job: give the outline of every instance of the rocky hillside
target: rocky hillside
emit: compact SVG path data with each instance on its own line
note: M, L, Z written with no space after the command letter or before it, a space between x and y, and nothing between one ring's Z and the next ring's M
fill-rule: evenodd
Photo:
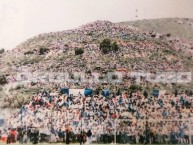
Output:
M164 19L160 19L144 20L132 21L126 22L122 22L119 24L133 26L133 27L137 27L140 29L147 31L154 31L159 33L166 34L170 33L172 36L177 37L184 39L193 39L193 19L187 18L166 18L168 19L162 18Z
M8 82L2 83L0 90L1 100L1 107L5 107L9 106L13 107L17 107L26 102L28 98L42 89L48 88L56 91L61 86L67 86L71 88L83 88L87 87L100 90L103 88L110 88L114 92L120 89L127 92L131 91L131 85L135 83L135 78L125 75L122 83L118 85L105 83L106 84L95 84L86 82L70 83L65 81L61 83L50 83L49 80L45 83L33 81L26 84L17 84L17 73L27 71L35 73L40 72L69 72L71 78L74 77L73 72L84 72L88 80L94 77L92 73L100 73L99 78L106 78L105 73L123 69L128 72L134 71L137 72L150 72L153 74L160 71L193 71L192 50L193 46L190 40L186 41L175 37L168 32L163 34L133 27L133 22L131 22L131 26L120 23L116 24L106 21L97 21L80 27L76 29L59 32L54 32L46 34L41 34L19 45L14 49L0 54L1 78L5 77ZM178 85L174 83L170 84L156 83L149 83L144 78L138 86L142 86L140 90L156 87L173 91L174 88L183 86L187 89L191 88L191 84L182 84ZM111 51L106 54L103 53L100 48L100 44L105 38L118 45L118 51ZM82 49L84 52L80 55L76 55L75 52L77 48Z

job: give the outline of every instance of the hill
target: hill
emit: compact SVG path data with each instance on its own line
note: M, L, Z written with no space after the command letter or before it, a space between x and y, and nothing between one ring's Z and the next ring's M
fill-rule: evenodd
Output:
M45 89L49 89L55 92L61 87L65 86L71 88L91 88L100 91L104 88L110 89L112 93L116 93L122 91L129 93L132 91L141 91L145 90L152 91L152 88L163 90L173 91L177 89L180 91L190 90L192 86L191 84L164 83L162 82L152 83L143 77L139 84L136 84L136 78L129 75L130 74L124 75L122 83L104 83L88 82L97 76L93 74L95 73L99 74L98 78L108 78L107 73L123 69L129 72L150 72L153 78L157 72L192 72L193 68L192 64L193 64L192 58L193 54L192 49L192 44L190 40L178 39L166 34L159 34L145 30L133 27L131 21L131 26L124 23L115 24L107 21L97 21L82 26L76 29L59 32L53 32L46 34L41 34L26 41L18 46L14 49L0 54L1 77L6 79L8 83L2 84L1 91L1 107L16 107L20 106L24 103L36 93L41 90ZM18 83L18 73L24 73L29 72L40 75L44 78L44 82L37 80L31 80L27 83ZM112 42L116 42L119 48L118 52L112 51L107 54L103 53L100 48L100 44L105 38ZM71 81L54 82L49 80L46 75L48 72L53 74L52 79L57 78L59 72L66 72L70 75L67 78L76 79L75 83ZM80 72L85 73L86 82L81 81L80 78L75 78L74 72ZM85 52L80 55L76 55L75 52L77 48L81 49ZM28 76L28 80L32 78L32 76Z

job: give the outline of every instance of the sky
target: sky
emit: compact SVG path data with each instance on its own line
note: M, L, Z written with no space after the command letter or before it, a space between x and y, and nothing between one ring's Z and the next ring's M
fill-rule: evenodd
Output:
M30 38L41 33L60 31L79 27L80 26L89 22L93 22L97 20L107 20L113 22L118 22L134 20L139 19L147 19L175 17L180 17L193 18L193 0L0 0L0 48L12 49L21 43ZM136 9L138 17L136 19Z

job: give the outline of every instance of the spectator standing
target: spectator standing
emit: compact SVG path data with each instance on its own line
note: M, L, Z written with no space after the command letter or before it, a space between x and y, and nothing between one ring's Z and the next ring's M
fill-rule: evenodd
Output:
M88 144L91 144L92 142L92 133L90 129L89 129L87 133L87 140Z
M70 143L70 130L68 128L66 131L66 145L69 145Z

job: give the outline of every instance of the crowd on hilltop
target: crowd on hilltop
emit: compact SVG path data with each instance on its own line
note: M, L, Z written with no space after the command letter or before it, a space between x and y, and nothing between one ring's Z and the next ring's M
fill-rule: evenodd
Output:
M182 71L187 70L187 67L183 64L182 60L176 57L171 51L177 47L175 42L171 41L167 41L163 39L163 43L158 41L161 40L162 42L162 39L152 38L152 34L138 30L136 28L114 24L110 22L106 21L96 21L95 23L91 23L83 26L77 29L60 32L45 34L40 34L40 35L28 40L24 43L20 45L15 49L6 53L7 57L11 56L15 56L18 60L20 64L15 65L16 62L12 63L10 61L8 66L7 71L12 72L7 78L9 82L13 82L17 80L15 73L23 71L35 72L39 71L41 72L45 71L54 72L65 72L63 71L74 72L76 71L81 72L85 72L89 70L92 72L96 72L96 66L101 68L100 72L105 71L110 71L115 70L119 68L124 68L128 70L139 71ZM100 47L99 45L103 38L108 38L113 40L117 42L120 48L120 51L107 54L104 58L101 54ZM84 48L84 53L81 58L73 57L68 57L68 52L73 50L76 48ZM44 47L50 50L42 56L39 54L39 47ZM26 51L33 51L33 53L26 54L25 55ZM27 62L26 59L30 59ZM108 64L110 60L111 64Z
M113 136L116 129L117 138L119 142L142 143L146 141L150 143L164 143L168 142L177 143L187 143L189 140L190 127L193 127L193 123L192 121L189 127L189 122L193 116L193 106L192 108L193 97L185 94L176 95L162 95L158 97L147 96L142 95L138 92L129 94L125 93L111 97L105 97L101 95L85 96L80 94L77 96L62 94L52 93L48 91L43 91L36 95L27 103L22 106L19 112L9 115L5 119L4 130L0 131L4 133L8 133L8 129L24 128L26 131L34 127L39 130L39 134L45 134L50 136L49 141L58 141L62 139L65 134L67 128L76 136L80 135L81 131L85 132L92 131L92 142L113 142ZM77 137L74 137L74 141L76 141Z

